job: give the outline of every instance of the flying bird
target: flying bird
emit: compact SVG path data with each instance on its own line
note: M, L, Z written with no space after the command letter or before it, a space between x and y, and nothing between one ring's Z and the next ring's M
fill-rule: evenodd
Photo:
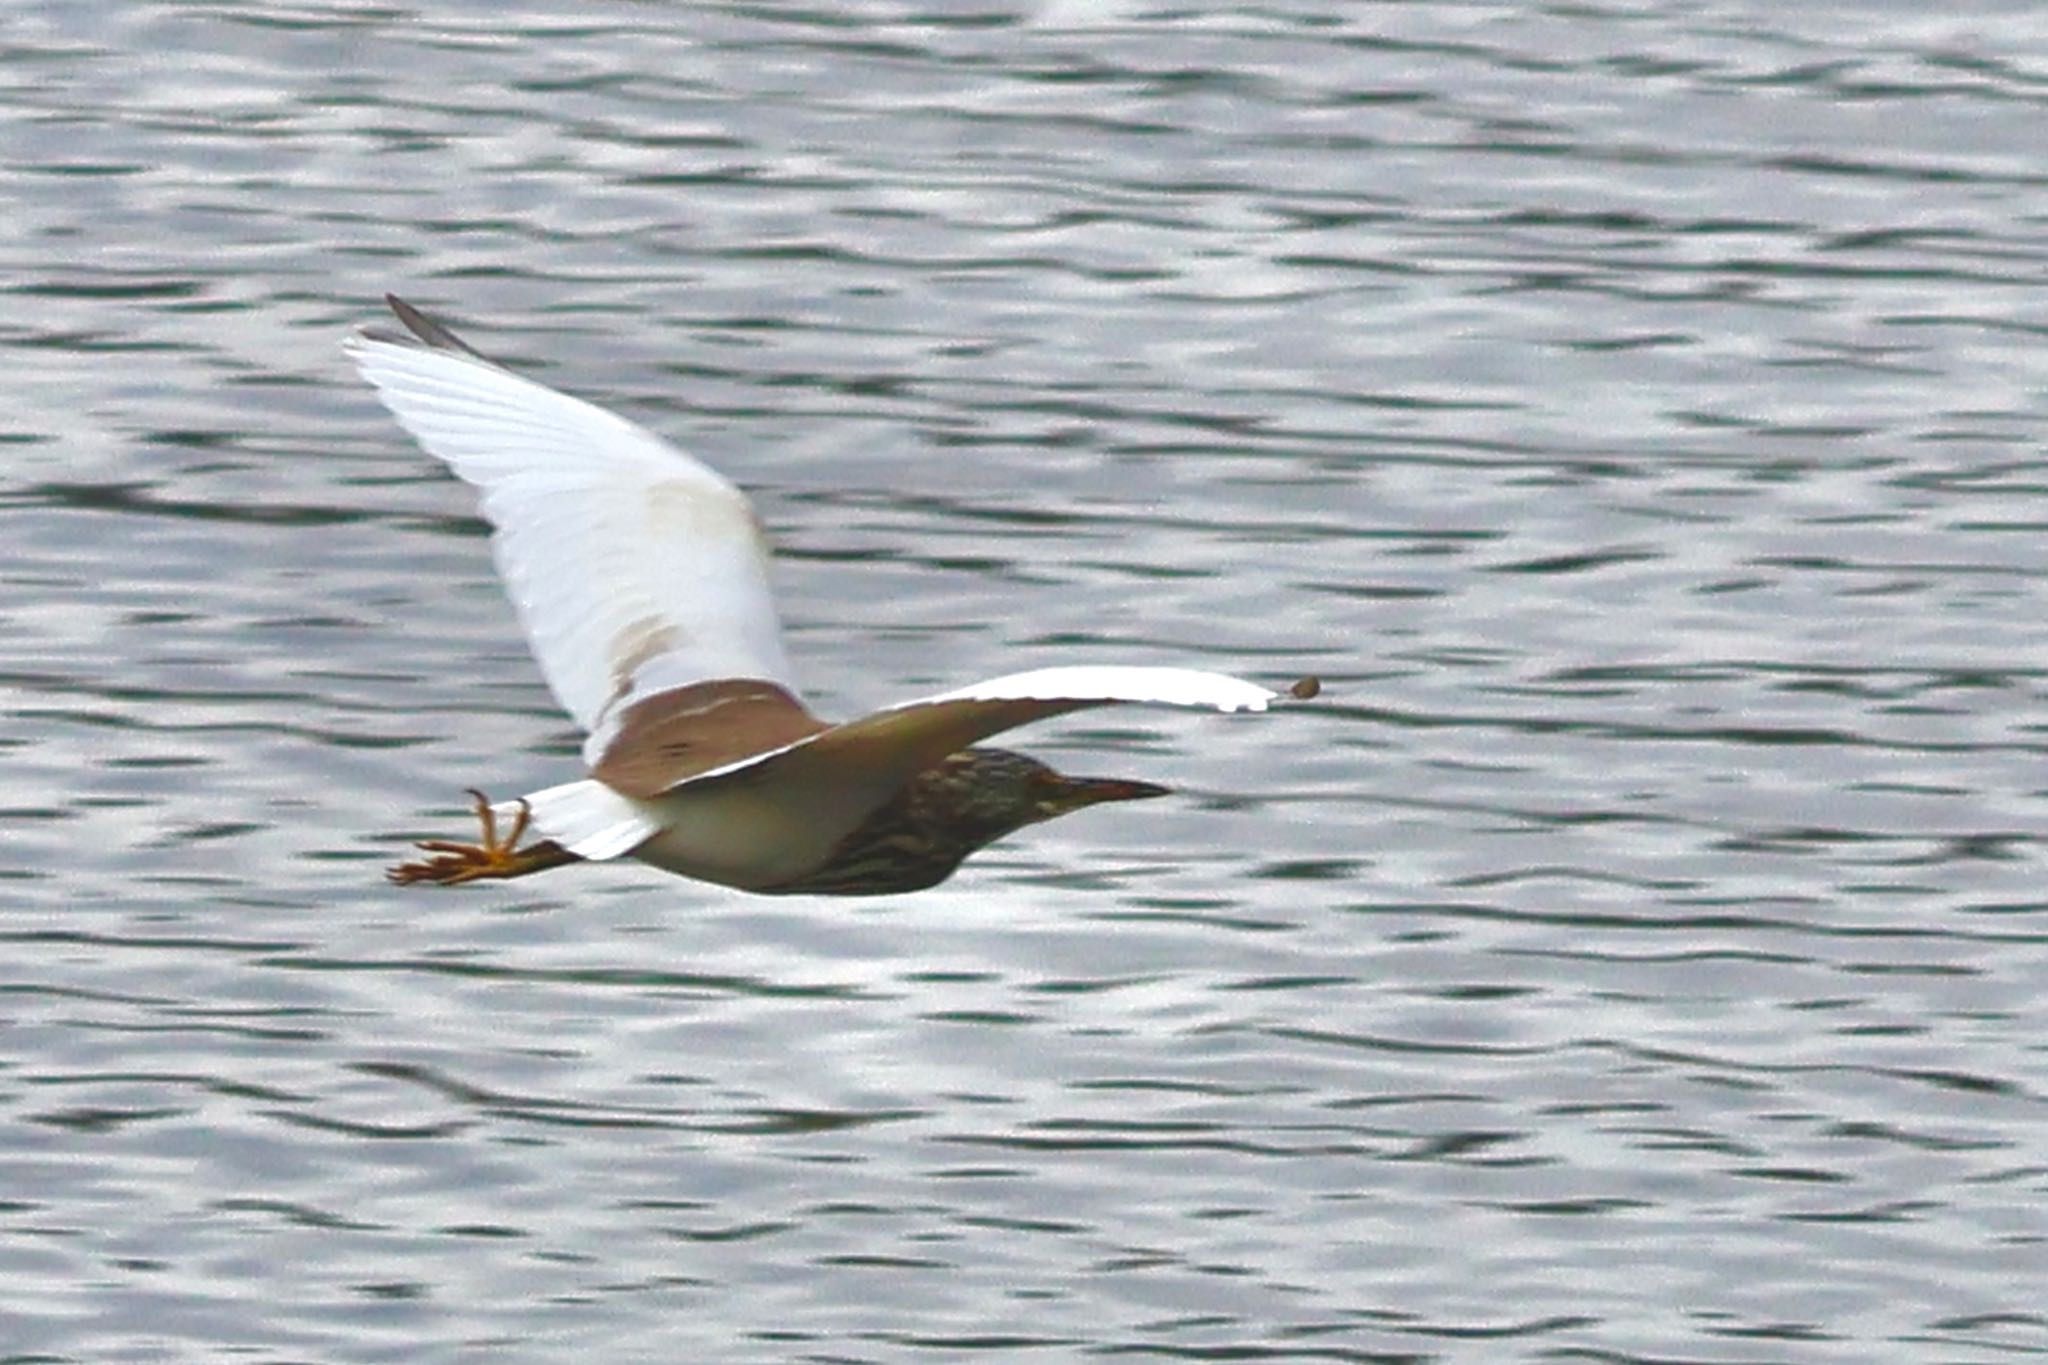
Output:
M426 857L392 867L389 881L446 885L519 877L573 863L629 857L689 877L763 894L876 895L915 891L943 883L970 853L1017 829L1095 804L1160 796L1167 789L1140 781L1066 776L1027 756L977 742L1032 721L1115 702L1259 712L1280 699L1314 697L1320 685L1305 677L1283 693L1221 674L1172 667L1078 666L1039 668L896 704L843 724L820 720L797 697L768 583L769 546L744 494L717 472L635 423L508 371L402 300L386 300L418 344L362 331L345 348L387 408L426 451L479 491L496 564L547 684L583 731L586 777L498 804L472 789L479 842L423 841Z

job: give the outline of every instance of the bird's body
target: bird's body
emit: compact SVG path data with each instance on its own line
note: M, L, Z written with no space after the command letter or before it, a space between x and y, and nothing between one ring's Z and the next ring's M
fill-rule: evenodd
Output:
M393 868L393 881L447 884L524 875L573 862L627 856L679 874L763 894L891 894L938 885L975 849L1020 827L1092 804L1163 794L1148 783L1065 777L1033 759L976 741L1033 720L1115 701L1259 711L1282 695L1227 676L1177 668L1069 667L1024 672L886 708L842 725L820 721L796 698L767 586L767 546L744 495L712 470L626 420L502 370L400 300L389 301L423 347L358 335L348 349L387 405L424 447L481 490L496 559L549 685L589 735L584 752L591 775L495 808L478 794L482 843L426 842L432 857ZM530 822L545 838L520 848ZM1314 695L1312 679L1291 694Z
M755 889L778 894L895 894L926 889L946 880L969 854L1022 826L1105 801L1140 799L1167 794L1165 788L1121 779L1070 779L1029 757L999 748L975 747L951 755L916 775L893 797L837 842L814 871L794 880Z
M839 830L830 799L763 789L741 773L725 781L685 785L656 799L665 827L634 852L640 860L673 872L758 893L887 894L922 889L942 881L975 848L1019 826L1028 807L1022 802L986 800L992 795L1008 796L1013 764L1032 762L1008 751L980 749L949 756L917 774L850 830Z

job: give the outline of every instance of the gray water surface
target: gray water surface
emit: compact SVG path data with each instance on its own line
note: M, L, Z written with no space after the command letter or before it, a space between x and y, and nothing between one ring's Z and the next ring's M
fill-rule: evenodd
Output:
M44 0L0 14L0 772L0 1362L1209 1360L1730 1362L2007 1361L2048 1357L2048 732L2047 366L2048 27L2033 5L1482 4L417 4ZM791 653L826 716L1049 662L1173 663L1328 684L1322 702L1259 718L1099 711L1017 737L1063 768L1174 783L1177 799L1092 812L1012 837L934 893L874 902L754 899L623 864L447 893L386 888L380 871L416 838L468 834L463 786L507 796L576 775L576 737L524 651L468 495L396 430L337 350L393 290L508 362L659 428L745 485L776 542Z

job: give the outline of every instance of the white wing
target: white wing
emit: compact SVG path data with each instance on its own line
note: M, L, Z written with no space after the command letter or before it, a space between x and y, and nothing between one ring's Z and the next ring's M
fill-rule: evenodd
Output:
M791 678L768 583L767 546L744 495L716 472L632 422L463 353L429 349L358 335L345 348L390 411L421 446L482 492L482 511L494 528L493 554L540 668L558 700L587 732L596 728L608 707L626 697L709 679L764 678L788 685Z
M953 703L1027 701L1086 705L1128 703L1211 709L1227 712L1262 711L1285 695L1231 676L1176 667L1082 666L1047 668L1006 675L936 695L893 705L879 715Z
M669 790L682 790L697 782L739 774L755 784L803 789L810 805L828 788L865 812L887 800L913 775L948 755L1009 729L1076 710L1117 703L1127 703L1234 711L1262 711L1279 699L1314 697L1320 686L1307 678L1283 694L1230 676L1182 668L1119 666L1068 666L1006 675L956 690L903 702L754 756L705 771Z

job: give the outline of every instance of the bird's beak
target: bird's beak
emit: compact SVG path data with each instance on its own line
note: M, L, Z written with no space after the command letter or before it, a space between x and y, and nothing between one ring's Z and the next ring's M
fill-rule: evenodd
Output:
M1063 777L1059 789L1048 802L1055 814L1063 814L1099 803L1153 798L1169 794L1170 788L1135 780Z

